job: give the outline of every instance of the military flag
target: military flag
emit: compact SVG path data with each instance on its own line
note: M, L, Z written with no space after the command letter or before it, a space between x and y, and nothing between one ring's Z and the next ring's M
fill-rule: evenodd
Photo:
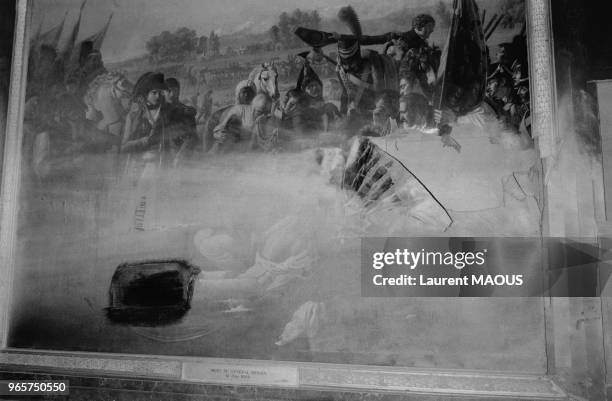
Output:
M79 15L77 21L74 26L71 33L61 52L62 56L67 61L72 57L72 53L76 43L79 34L83 10L88 0L84 0L80 7Z
M100 51L101 48L106 35L110 24L114 14L110 14L109 18L103 28L98 32L92 35L82 42L91 42L93 50Z
M68 12L66 12L62 21L59 25L51 29L44 33L39 36L37 41L39 46L46 45L51 47L57 50L59 43L63 30Z
M449 109L459 115L464 115L476 109L483 101L485 94L488 63L487 48L480 15L475 0L454 0L452 21L448 39L441 58L438 83L434 97L434 107L441 110Z

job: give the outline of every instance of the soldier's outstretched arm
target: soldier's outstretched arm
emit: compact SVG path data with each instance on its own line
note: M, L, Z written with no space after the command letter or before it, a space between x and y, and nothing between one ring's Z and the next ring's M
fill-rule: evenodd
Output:
M360 38L360 45L379 45L384 44L391 41L397 34L393 32L389 32L384 34L371 36L365 35Z
M307 44L313 47L318 48L324 47L328 45L337 43L340 38L349 39L356 39L356 37L352 35L346 35L335 32L326 32L302 27L298 27L294 30L294 34ZM370 45L383 44L391 40L397 36L397 33L393 32L389 32L381 35L371 36L362 36L358 39L362 45Z

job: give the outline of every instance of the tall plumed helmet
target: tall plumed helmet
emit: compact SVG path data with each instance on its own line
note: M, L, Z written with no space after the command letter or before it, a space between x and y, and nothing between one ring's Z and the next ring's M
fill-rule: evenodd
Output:
M338 13L338 19L348 27L352 35L353 36L348 36L342 35L338 42L338 53L341 58L346 59L351 58L360 52L359 41L362 35L362 30L360 21L354 9L350 5L341 8Z
M341 8L338 13L338 19L348 27L352 35L359 39L361 38L362 34L362 30L359 18L356 13L354 9L350 5Z

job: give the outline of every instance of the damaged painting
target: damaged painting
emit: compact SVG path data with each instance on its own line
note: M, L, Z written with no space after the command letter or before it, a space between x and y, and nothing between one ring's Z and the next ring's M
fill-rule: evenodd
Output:
M296 0L242 2L229 8L220 0L116 1L38 0L30 6L28 70L24 99L17 246L8 346L20 349L184 356L544 373L546 367L543 299L361 298L360 239L365 237L458 236L541 236L540 157L531 130L525 5L523 1L466 0L380 1L313 0L307 6Z

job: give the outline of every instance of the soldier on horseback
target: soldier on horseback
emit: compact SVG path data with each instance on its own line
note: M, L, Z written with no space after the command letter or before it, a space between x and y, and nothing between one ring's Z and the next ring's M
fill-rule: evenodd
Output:
M369 124L364 131L371 135L380 135L389 131L391 122L400 119L408 126L428 127L434 125L433 96L441 53L439 49L430 47L427 40L435 28L435 19L427 14L420 14L413 21L413 29L406 32L394 32L373 36L362 35L358 19L351 7L345 7L339 14L340 20L347 23L353 35L332 34L300 28L295 33L316 49L331 43L338 43L338 71L345 93L341 110L347 113L350 129ZM371 50L360 51L359 45L386 44L383 55Z
M80 47L80 51L78 60L78 64L74 70L69 72L70 79L76 80L80 95L84 95L90 83L98 76L107 72L99 50L94 49L92 41L84 41Z
M427 14L419 14L412 21L412 29L405 32L389 32L381 35L371 36L362 36L361 45L385 44L384 54L394 57L399 62L400 94L399 106L400 120L406 126L423 128L434 124L432 102L441 54L440 49L431 47L427 41L435 28L435 19Z
M397 99L399 95L399 83L397 65L393 59L372 50L361 50L360 44L361 36L361 27L357 16L352 7L348 6L341 9L338 17L349 26L353 35L340 35L338 42L338 49L337 72L343 88L340 111L347 116L347 127L351 130L357 130L370 123L376 132L381 129L380 123L397 117Z

